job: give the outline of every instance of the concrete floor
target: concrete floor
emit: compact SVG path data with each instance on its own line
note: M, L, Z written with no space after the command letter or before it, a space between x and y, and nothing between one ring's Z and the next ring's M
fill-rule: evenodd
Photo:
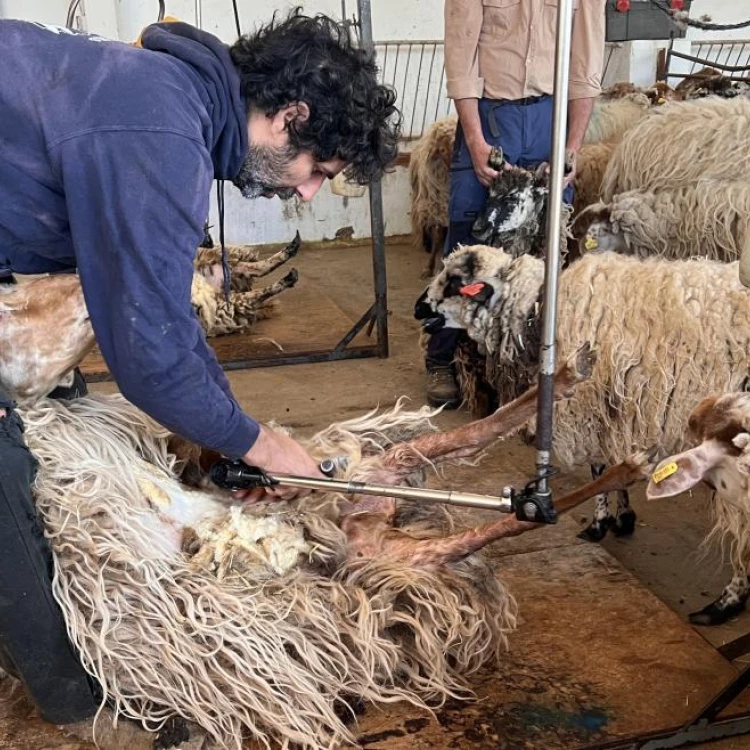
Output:
M234 392L247 411L261 421L275 419L306 435L334 421L357 415L377 406L388 406L401 396L408 396L416 408L423 403L424 370L418 344L418 328L411 314L413 303L424 285L419 275L428 257L403 243L393 242L388 249L390 357L384 360L374 359L240 371L230 375ZM693 495L655 504L646 503L640 491L632 497L639 519L633 539L606 539L602 546L644 585L682 618L717 596L728 577L715 551L700 557L700 542L709 524L709 496L701 490ZM372 302L369 247L302 248L296 262L302 281L323 285L344 313L356 320ZM522 482L533 463L533 451L513 440L472 475L464 471L446 476L446 484L488 492L506 482ZM71 744L39 731L38 722L27 718L23 707L10 709L8 703L0 714L0 747L15 750L88 750L89 745ZM744 615L735 622L717 629L702 629L699 634L716 645L726 642L750 629L750 615ZM442 414L438 420L443 427L459 424L471 418L464 410ZM706 745L717 750L750 749L750 738ZM558 487L568 487L588 479L586 468L557 482ZM284 294L282 315L295 315L293 290ZM573 513L576 523L584 524L591 507L586 504ZM112 384L98 384L94 390L112 391ZM639 637L637 622L632 629L633 640Z

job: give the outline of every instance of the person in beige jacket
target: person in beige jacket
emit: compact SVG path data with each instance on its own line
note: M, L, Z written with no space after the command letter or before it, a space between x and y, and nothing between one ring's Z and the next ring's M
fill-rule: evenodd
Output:
M451 167L449 217L449 227L444 251L447 255L459 244L476 244L470 227L486 202L488 185L498 174L487 164L492 146L501 146L507 163L531 169L550 159L558 0L445 0L445 64L448 96L453 100L459 118ZM601 89L605 36L605 0L574 0L568 100L567 148L575 154L581 146L595 100ZM427 400L433 406L457 407L461 399L451 366L459 333L458 329L444 329L431 337L427 352ZM574 170L566 176L565 201L571 202Z

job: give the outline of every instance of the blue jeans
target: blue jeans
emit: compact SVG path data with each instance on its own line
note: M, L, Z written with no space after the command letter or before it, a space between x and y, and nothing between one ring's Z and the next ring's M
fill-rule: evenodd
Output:
M550 159L552 135L553 99L549 95L518 103L485 99L479 100L479 115L485 140L491 145L501 147L507 163L526 168L533 168ZM450 175L449 225L443 255L448 255L458 244L473 245L479 243L471 234L472 224L484 207L487 197L487 190L477 179L460 123L457 128ZM450 366L461 330L446 328L431 336L428 344L426 362L427 367ZM563 197L567 203L572 203L572 185L565 189Z

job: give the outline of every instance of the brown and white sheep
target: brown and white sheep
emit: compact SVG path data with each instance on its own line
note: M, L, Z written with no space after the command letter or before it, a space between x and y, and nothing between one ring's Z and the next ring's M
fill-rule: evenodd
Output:
M750 591L750 483L750 394L737 392L704 398L692 411L687 424L691 435L692 448L666 458L658 465L651 478L647 491L648 499L658 499L686 492L702 482L714 492L710 507L714 517L714 525L706 541L716 541L728 550L734 573L732 579L719 597L701 610L690 615L691 623L702 625L721 624L744 610Z
M0 382L22 403L43 396L70 379L80 351L87 352L93 348L95 341L78 276L71 274L50 277L35 277L16 285L0 285L0 350L13 356L0 357ZM220 248L198 250L192 287L192 304L207 336L246 331L259 318L267 315L273 297L296 283L298 273L294 271L268 287L255 291L232 291L227 299L222 291L223 277ZM230 265L234 270L231 279L233 289L251 289L253 279L271 272L297 253L301 241L298 234L289 246L264 261L257 261L257 251L243 247L228 248ZM56 325L52 328L40 327L35 323L46 310L56 310Z

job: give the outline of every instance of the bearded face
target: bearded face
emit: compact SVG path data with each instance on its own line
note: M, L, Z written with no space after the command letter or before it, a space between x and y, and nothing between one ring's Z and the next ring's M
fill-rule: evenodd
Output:
M252 199L263 197L270 198L277 196L283 200L289 200L297 195L296 188L284 186L291 180L291 164L299 154L299 150L291 144L280 147L250 144L248 155L244 161L240 170L233 180L233 184L239 189L245 198Z

